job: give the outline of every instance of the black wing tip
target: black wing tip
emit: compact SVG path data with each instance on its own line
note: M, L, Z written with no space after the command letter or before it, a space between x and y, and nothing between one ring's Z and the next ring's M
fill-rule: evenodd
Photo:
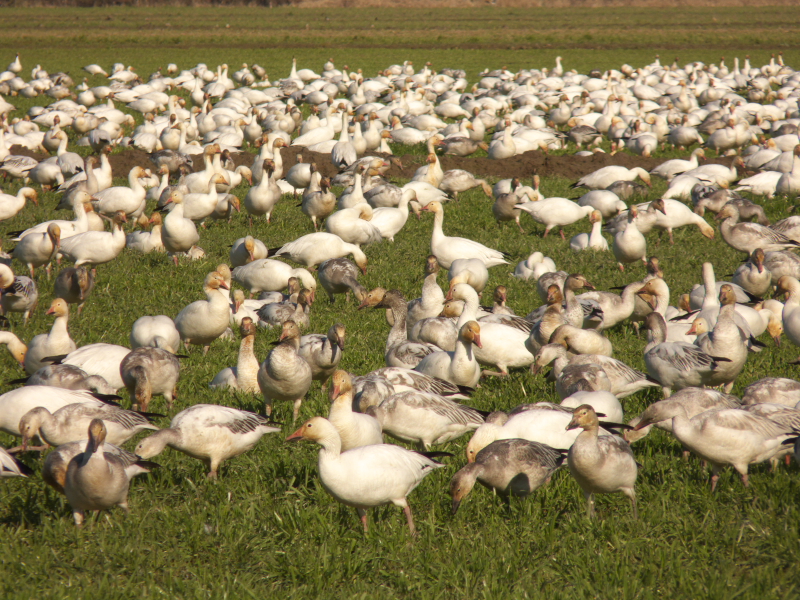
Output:
M438 463L440 461L435 461L436 458L447 457L452 457L455 455L448 452L440 451L417 451L417 453Z
M90 392L90 395L103 402L110 405L119 406L119 403L115 401L123 399L121 396L109 394L104 394L97 392Z
M49 356L42 359L41 358L41 362L49 362L55 365L61 364L64 359L69 355L63 354L59 355Z
M23 384L27 383L28 379L28 377L23 377L21 378L13 379L6 382L7 385L12 385Z
M165 418L168 416L163 414L158 413L144 412L140 411L136 411L136 412L144 417L149 420L156 418Z
M136 465L146 469L155 469L162 468L160 464L155 462L143 459L138 459L135 463Z

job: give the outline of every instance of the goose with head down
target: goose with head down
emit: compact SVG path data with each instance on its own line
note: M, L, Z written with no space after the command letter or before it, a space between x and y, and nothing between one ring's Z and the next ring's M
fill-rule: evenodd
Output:
M431 254L435 256L442 267L449 268L454 260L461 258L475 258L481 260L487 268L503 264L508 264L505 254L487 247L482 244L466 238L445 236L442 228L444 216L442 205L435 201L424 206L422 210L433 212L435 217L431 245Z

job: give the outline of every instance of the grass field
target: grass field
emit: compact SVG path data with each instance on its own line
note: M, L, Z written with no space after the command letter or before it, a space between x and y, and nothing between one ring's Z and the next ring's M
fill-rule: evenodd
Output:
M282 441L292 431L289 406L276 407L284 432L265 437L256 449L224 465L218 482L207 481L200 462L168 449L156 459L164 468L130 486L131 515L115 511L76 530L66 501L35 477L0 482L0 597L5 598L483 598L796 598L800 592L800 523L798 467L753 467L750 489L727 471L711 495L707 475L697 460L682 461L680 444L658 431L636 444L640 520L632 521L628 502L620 496L599 497L597 521L588 522L580 489L566 471L558 473L550 484L507 511L488 491L476 487L455 517L450 516L449 477L464 464L466 437L439 448L456 454L409 497L420 535L412 540L398 508L375 510L369 535L362 534L354 512L339 505L322 489L317 474L317 448ZM0 30L0 65L21 51L26 70L37 62L50 71L68 70L76 74L84 63L124 61L145 74L172 61L180 65L261 62L273 78L288 74L292 54L316 69L329 54L369 73L405 58L468 69L472 81L480 68L550 66L557 53L578 70L649 63L659 48L686 61L751 55L757 65L782 48L788 63L796 63L798 15L761 7L756 18L745 9L708 10L526 11L481 9L456 13L363 10L358 13L238 9L192 9L187 15L175 9L41 10L4 9ZM259 220L250 230L244 214L200 232L206 259L176 269L165 256L124 253L115 262L98 268L99 281L81 316L70 320L70 331L78 345L103 341L126 345L132 321L144 314L176 315L183 306L202 297L202 278L219 263L228 261L228 244L249 232L273 247L312 230L307 219L288 197L279 203L270 226ZM535 248L554 258L559 269L584 273L599 290L643 277L639 264L620 274L611 255L573 255L557 235L541 239L542 227L523 219L528 236L494 223L489 201L475 190L444 209L447 235L465 235L524 259ZM411 220L395 240L365 249L371 263L363 285L401 289L409 299L419 295L432 224L429 216ZM654 233L648 237L649 252L660 257L675 300L699 280L702 261L712 260L721 279L743 259L719 239L707 241L694 229L680 229L674 247ZM381 366L387 326L381 311L359 311L339 297L333 307L321 295L312 310L312 331L324 333L335 320L345 323L349 334L342 367L359 374ZM216 341L205 359L196 349L184 360L176 411L196 403L220 403L260 412L261 398L213 392L206 385L220 369L236 363L238 341ZM553 386L523 370L505 379L486 380L469 403L484 410L509 408L523 402L557 401ZM766 375L793 377L798 349L785 340L751 356L733 392ZM490 285L508 285L510 305L521 315L541 304L531 285L510 277L513 266L492 269ZM617 357L641 370L644 339L626 325L609 333ZM52 297L52 281L39 274L40 306L27 326L14 318L14 331L25 341L51 327L44 311ZM0 235L52 217L56 196L44 193L39 203L0 225ZM301 419L328 412L328 400L315 383L302 407ZM627 418L635 415L661 394L651 391L623 400ZM542 174L545 195L573 197L568 181ZM7 352L0 351L2 382L22 374ZM787 201L758 199L773 219L787 215ZM278 333L259 331L256 354L264 358ZM591 38L580 42L572 24L592 21ZM566 229L567 236L589 229L586 222ZM719 29L702 28L714 15L720 17ZM41 460L30 454L23 458L38 471ZM690 23L695 33L677 36ZM15 442L3 434L0 441L5 447ZM167 410L160 398L151 410ZM664 190L656 183L652 198ZM328 49L314 47L323 38ZM306 22L312 34L301 35Z

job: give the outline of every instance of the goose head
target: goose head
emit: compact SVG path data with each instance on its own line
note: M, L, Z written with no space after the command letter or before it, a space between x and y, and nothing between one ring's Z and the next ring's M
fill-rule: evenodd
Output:
M565 429L568 430L579 428L586 430L595 430L599 428L599 421L598 416L593 407L587 404L584 404L574 409L572 418Z
M233 311L232 309L233 315L237 313L243 304L245 300L244 294L242 290L237 289L233 293Z
M723 284L720 289L719 298L720 303L722 306L731 305L736 303L736 298L734 290L732 286L728 284Z
M232 274L228 264L222 263L215 268L215 272L222 276L223 280L226 285L223 289L230 289L230 285L232 280Z
M243 245L248 254L248 262L251 262L255 260L254 256L255 246L255 239L249 235L245 237Z
M709 330L708 323L704 317L699 317L693 320L691 327L686 331L686 335L695 335L699 336L703 334L708 333Z
M60 298L55 298L52 302L50 306L46 312L47 315L54 315L58 318L61 317L68 316L69 312L69 307L66 301Z
M204 288L214 290L218 290L219 288L226 289L230 289L225 280L222 274L215 271L208 274L205 279L204 284Z
M316 442L322 442L332 435L331 429L334 427L327 420L322 417L314 417L306 422L292 434L286 438L286 441L291 441L303 439Z
M278 341L282 342L288 340L292 341L297 340L301 337L300 329L294 320L288 320L283 323L281 334Z
M346 371L340 369L335 371L331 378L332 383L329 395L329 399L332 401L346 394L352 394L352 380L350 374Z
M55 247L59 246L61 237L61 231L59 226L55 223L51 223L47 229L47 234L53 246Z
M26 451L29 443L32 438L39 433L40 428L44 421L51 413L47 408L41 407L36 407L24 414L20 420L19 425L19 430L22 437L22 452Z
M738 222L739 218L739 212L735 205L728 203L715 215L714 219L720 221L729 218L731 218Z
M440 269L438 261L435 256L431 255L426 256L425 275L427 276L433 274L438 274Z
M549 306L556 305L560 306L563 302L563 294L561 288L554 284L548 287L547 292L546 304Z
M90 423L88 429L88 434L89 442L87 445L87 451L93 453L94 453L101 449L106 439L107 431L103 421L100 419L93 419Z
M328 339L332 344L336 344L340 350L344 350L345 343L346 329L344 325L340 323L335 323L329 330L327 336Z
M455 474L451 480L449 489L449 493L452 499L451 514L455 515L464 498L470 493L473 488L480 470L480 465L471 462Z
M666 215L666 212L664 200L659 198L650 203L651 210L654 209Z
M757 248L752 252L750 260L752 264L756 267L759 273L764 273L764 268L765 254L763 248Z
M581 274L572 274L565 280L564 287L565 291L567 289L574 291L580 289L588 289L593 290L596 288Z
M493 295L493 301L504 306L507 301L507 290L506 286L502 285L498 285L495 289Z
M255 335L257 329L256 325L250 317L244 317L240 325L240 333L243 338Z
M482 348L482 345L480 335L480 327L477 321L469 321L463 325L459 334L459 337L467 344L471 343L475 344L478 348Z
M154 226L158 225L162 225L162 218L160 213L158 212L154 212L151 216L148 222L150 225Z

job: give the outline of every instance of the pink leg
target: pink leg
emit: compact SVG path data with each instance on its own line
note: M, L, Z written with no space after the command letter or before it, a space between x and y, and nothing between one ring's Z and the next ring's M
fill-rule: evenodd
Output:
M363 527L364 533L368 533L368 524L367 511L364 509L357 508L357 513L361 521Z
M403 509L406 516L411 535L416 536L417 534L413 519L412 513L410 508L407 504Z

